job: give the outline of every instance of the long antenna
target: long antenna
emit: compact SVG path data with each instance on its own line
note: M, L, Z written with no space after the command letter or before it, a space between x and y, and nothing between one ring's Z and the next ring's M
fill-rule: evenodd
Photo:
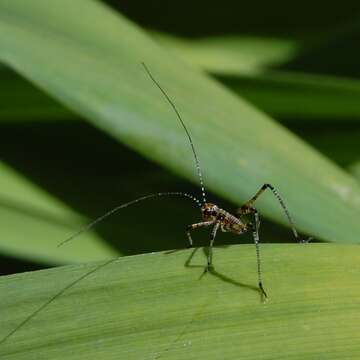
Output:
M203 202L205 205L206 201L206 196L200 164L199 160L197 156L193 142L189 132L184 123L175 105L164 90L160 85L155 79L145 64L145 63L141 62L145 70L151 79L154 83L160 90L173 109L177 116L186 133L190 143L194 157L197 171L200 183L202 194Z
M161 193L155 193L144 196L126 203L120 205L110 210L103 215L97 218L66 239L61 242L57 247L59 247L70 241L84 232L88 230L104 219L118 211L124 208L141 201L156 197L167 196L182 196L190 199L196 202L201 209L201 204L199 200L193 196L189 194L181 192L163 192Z

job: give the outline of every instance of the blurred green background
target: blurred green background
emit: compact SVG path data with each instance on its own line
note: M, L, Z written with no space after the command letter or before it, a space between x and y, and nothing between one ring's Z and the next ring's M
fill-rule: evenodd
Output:
M1 153L0 194L0 274L7 274L74 262L167 249L182 248L186 246L185 225L199 220L198 210L186 201L172 198L145 202L129 208L99 224L94 233L78 238L66 250L55 246L83 224L119 204L152 192L171 191L199 193L196 178L188 182L189 175L182 170L165 168L154 161L151 155L147 158L122 143L55 100L44 88L30 82L5 63L0 69L0 145ZM114 9L139 25L168 52L190 66L206 72L239 97L245 98L256 108L272 117L344 170L354 183L360 179L360 114L359 49L358 45L360 4L354 0L343 3L313 2L290 3L283 1L264 3L230 1L206 2L126 1L106 1ZM292 236L287 226L265 219L261 229L261 241L266 242L293 242ZM232 211L239 204L211 186L211 200ZM217 245L252 241L251 236L236 237L228 235L218 237ZM198 231L195 236L197 244L207 244L207 231ZM316 222L321 216L310 207L304 210ZM255 192L261 184L258 180L249 179ZM206 159L203 171L206 179L210 161ZM339 226L346 226L341 219L347 214L339 212ZM134 89L139 95L152 87ZM302 225L301 229L310 234L312 229ZM324 235L317 241L333 241ZM295 219L302 214L291 211ZM359 215L357 202L354 219ZM337 214L338 208L326 210ZM159 103L165 102L158 93ZM187 151L185 139L182 145ZM300 187L297 197L302 196ZM231 169L231 155L228 160ZM242 201L247 195L241 194Z

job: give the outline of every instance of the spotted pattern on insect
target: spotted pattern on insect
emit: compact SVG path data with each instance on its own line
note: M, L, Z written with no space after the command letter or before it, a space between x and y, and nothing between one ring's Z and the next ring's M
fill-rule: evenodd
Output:
M202 217L205 222L210 221L214 223L218 222L222 231L225 232L231 232L238 235L242 234L248 231L249 226L238 218L221 208L214 204L210 203L206 203L201 207Z

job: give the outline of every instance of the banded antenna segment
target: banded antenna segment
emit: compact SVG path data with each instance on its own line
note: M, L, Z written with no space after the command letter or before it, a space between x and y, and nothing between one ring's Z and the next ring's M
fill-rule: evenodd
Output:
M142 64L145 70L149 76L156 86L157 86L164 96L173 109L176 115L185 131L190 143L193 154L194 155L195 163L199 179L202 195L203 202L205 205L206 201L206 194L203 179L202 173L200 165L200 162L197 156L193 142L189 132L178 111L174 103L167 94L157 81L153 76L147 66L142 61Z

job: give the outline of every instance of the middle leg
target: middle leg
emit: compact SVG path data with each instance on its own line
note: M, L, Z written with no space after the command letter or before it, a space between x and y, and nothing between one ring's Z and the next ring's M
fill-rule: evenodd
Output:
M220 222L216 222L211 232L210 238L210 242L209 246L207 262L207 266L205 270L206 271L208 271L212 266L213 250L213 246L217 231L218 231L220 224Z

